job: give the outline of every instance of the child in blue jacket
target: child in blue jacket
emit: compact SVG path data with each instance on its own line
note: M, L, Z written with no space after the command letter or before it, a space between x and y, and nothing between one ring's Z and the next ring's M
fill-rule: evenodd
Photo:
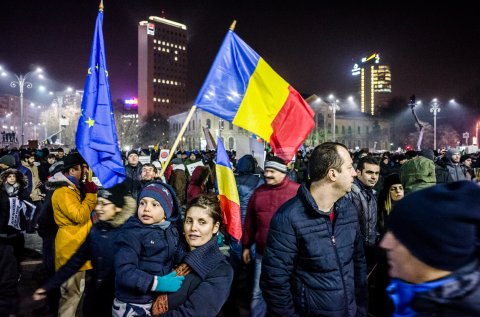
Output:
M155 182L144 187L141 191L137 200L138 208L136 217L131 217L122 228L122 231L116 243L115 267L116 271L116 283L115 298L112 311L113 316L150 316L152 302L159 292L176 292L183 282L184 276L177 276L173 269L174 265L183 258L179 247L179 230L177 224L180 216L178 206L173 189L165 184Z

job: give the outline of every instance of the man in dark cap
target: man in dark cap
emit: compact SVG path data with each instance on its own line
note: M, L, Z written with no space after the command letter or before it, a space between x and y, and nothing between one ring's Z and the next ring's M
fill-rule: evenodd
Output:
M387 232L379 245L386 250L390 276L393 280L387 290L395 306L394 316L480 316L480 281L479 248L478 242L480 223L480 188L472 182L464 181L438 185L409 194L395 205L387 223Z
M59 228L55 240L55 269L57 270L64 265L76 251L84 241L92 226L91 215L96 203L97 197L97 189L95 184L87 180L83 183L84 174L82 165L86 163L79 153L71 153L65 157L62 172L57 172L45 185L51 188L55 188L51 200L54 218ZM89 262L64 283L61 288L61 295L59 303L59 316L74 316L84 289L85 271L92 268Z

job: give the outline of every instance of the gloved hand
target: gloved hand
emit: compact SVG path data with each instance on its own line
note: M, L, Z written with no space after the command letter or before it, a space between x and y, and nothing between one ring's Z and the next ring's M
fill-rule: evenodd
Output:
M181 286L185 277L183 276L177 276L175 270L167 275L161 276L155 276L154 278L154 282L152 286L152 291L161 292L175 292L180 289Z
M90 181L86 180L84 184L85 193L91 193L96 194L98 190L98 189L95 183Z

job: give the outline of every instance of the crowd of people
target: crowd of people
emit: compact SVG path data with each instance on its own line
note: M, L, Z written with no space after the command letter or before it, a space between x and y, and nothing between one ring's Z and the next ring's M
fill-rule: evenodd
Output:
M456 149L371 153L365 149L353 152L340 143L326 142L312 149L300 150L292 162L285 162L270 152L263 165L250 154L237 159L235 151L229 152L240 200L240 213L243 235L239 241L227 234L217 196L214 151L178 151L162 175L157 151L131 150L124 153L126 180L109 188L100 187L89 177L87 162L74 150L67 154L60 148L53 154L47 149L4 149L0 151L0 316L15 316L19 303L18 288L25 245L24 232L37 233L42 239L43 282L33 294L33 299L43 304L35 313L39 316L149 316L242 316L240 305L247 303L247 315L255 316L480 316L480 199L480 154L463 154ZM141 155L150 157L149 163L140 163Z

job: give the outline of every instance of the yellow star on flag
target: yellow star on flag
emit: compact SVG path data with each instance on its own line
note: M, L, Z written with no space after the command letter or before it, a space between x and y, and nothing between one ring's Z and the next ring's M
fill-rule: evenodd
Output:
M94 124L95 122L90 116L87 121L84 121L89 125L87 126L92 127Z

